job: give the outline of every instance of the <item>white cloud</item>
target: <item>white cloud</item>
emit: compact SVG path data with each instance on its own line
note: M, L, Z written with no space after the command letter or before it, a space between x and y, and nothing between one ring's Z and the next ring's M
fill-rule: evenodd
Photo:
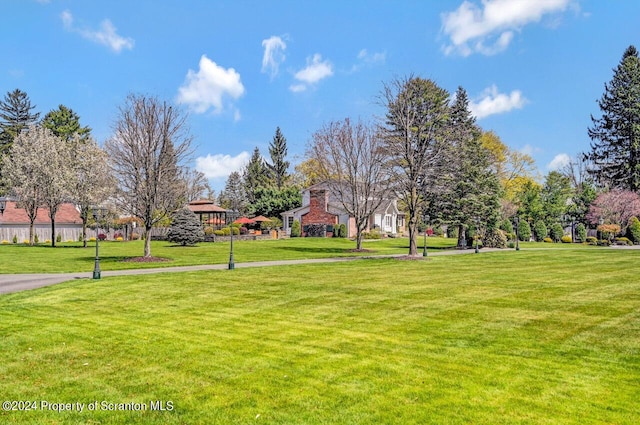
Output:
M494 85L484 90L479 100L469 102L469 108L472 114L476 116L477 119L481 119L488 116L507 112L516 109L521 109L527 101L519 90L515 90L508 94L499 93L497 87Z
M204 113L210 108L214 108L214 113L221 113L224 109L223 98L228 97L233 99L237 99L243 95L245 90L240 78L240 74L232 68L225 69L206 57L206 55L202 55L199 64L199 69L197 72L190 69L187 74L184 83L179 89L177 98L177 102L189 105L196 113ZM239 118L239 113L236 109L235 116Z
M289 86L291 91L298 92L306 90L308 85L312 85L323 79L333 75L333 65L327 60L323 61L321 55L316 53L311 57L307 58L307 66L303 69L295 73L294 78L302 83L300 83Z
M226 178L232 172L241 170L248 162L251 156L249 152L244 151L233 157L229 155L219 154L212 155L210 154L204 157L200 157L196 158L196 169L201 172L204 173L207 178Z
M75 26L73 16L69 10L66 10L61 13L61 19L66 30L80 34L83 38L106 46L117 53L124 49L132 50L134 46L134 39L127 37L123 37L117 34L117 29L111 22L109 19L103 20L98 31L87 28L80 28Z
M550 171L557 171L571 162L571 157L567 154L563 153L555 156L551 162L547 165L547 169Z
M542 151L540 148L532 146L528 144L524 145L519 151L523 154L531 156Z
M362 49L358 54L357 58L359 63L353 65L350 72L355 72L360 71L363 67L368 66L372 66L386 63L386 52L377 52L371 53L366 49Z
M279 65L284 62L286 57L284 53L286 49L286 43L281 37L275 36L271 36L270 38L262 41L262 46L264 47L264 51L262 63L262 72L264 73L269 72L272 79L279 73Z
M473 2L466 0L454 11L441 14L442 30L450 38L451 44L444 47L444 53L449 54L456 52L466 57L475 52L490 55L498 53L506 49L512 40L514 33L529 23L539 22L544 15L563 12L573 4L575 0L482 0L480 6Z

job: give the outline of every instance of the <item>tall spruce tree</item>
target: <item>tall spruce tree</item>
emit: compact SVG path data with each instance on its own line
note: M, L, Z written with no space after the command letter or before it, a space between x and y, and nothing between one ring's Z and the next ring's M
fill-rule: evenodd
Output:
M449 117L447 138L449 149L446 155L441 155L441 169L446 170L440 183L427 199L431 199L432 208L439 210L443 220L459 227L459 236L458 245L462 246L465 227L469 227L478 220L490 229L496 228L499 214L501 187L499 179L492 162L490 151L482 145L481 132L469 110L469 101L465 89L458 87Z
M267 182L268 180L268 169L258 147L255 147L254 151L248 163L243 170L242 179L244 186L244 191L247 200L252 204L256 199L255 193L258 188L268 186Z
M35 106L31 104L28 94L16 88L13 92L8 92L5 96L3 101L0 101L0 153L6 153L10 148L14 140L21 131L30 125L35 124L39 117L40 113L31 113Z
M286 161L287 149L286 139L283 135L279 127L277 127L272 141L269 146L269 151L271 159L271 163L267 165L269 169L271 178L276 188L282 189L289 177L288 170L290 163Z
M229 175L224 189L219 196L219 204L223 207L237 212L242 215L246 213L247 207L247 197L242 177L239 172L235 171Z
M588 129L589 136L592 140L590 153L584 154L586 158L592 161L591 173L601 185L638 192L640 188L640 62L637 49L633 46L629 46L625 51L619 64L614 70L613 80L605 84L605 91L598 103L603 115L599 118L591 117L593 126Z

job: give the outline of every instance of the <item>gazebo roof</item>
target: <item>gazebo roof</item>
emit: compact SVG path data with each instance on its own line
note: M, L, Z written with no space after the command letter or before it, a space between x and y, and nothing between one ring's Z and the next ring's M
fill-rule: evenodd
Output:
M214 201L210 200L203 199L199 200L193 201L189 203L188 208L195 213L220 213L227 212L227 210L221 207L214 204Z

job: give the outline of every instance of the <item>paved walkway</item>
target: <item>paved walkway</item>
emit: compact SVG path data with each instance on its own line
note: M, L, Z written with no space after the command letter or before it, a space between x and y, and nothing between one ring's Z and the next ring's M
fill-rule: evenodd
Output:
M0 274L0 294L12 293L47 286L78 279L92 279L92 272L76 272L74 273L42 274ZM268 261L258 262L235 263L235 268L244 268L278 266L321 263L343 262L375 258L385 258L404 257L404 253L396 255L390 255L312 259ZM213 265L203 265L123 270L113 271L101 271L101 277L106 277L128 275L136 275L207 270L223 270L228 268L228 264L215 264ZM474 248L465 250L454 250L430 251L428 256L436 256L474 253ZM481 253L501 250L497 249L485 248L480 250Z

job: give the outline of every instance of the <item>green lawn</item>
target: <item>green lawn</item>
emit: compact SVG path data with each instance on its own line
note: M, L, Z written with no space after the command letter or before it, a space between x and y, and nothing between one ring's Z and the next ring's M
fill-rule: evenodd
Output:
M556 249L433 257L429 261L372 260L344 263L248 269L81 280L27 292L0 296L0 393L4 400L45 400L52 403L73 402L142 403L148 407L151 400L172 401L173 411L115 412L0 411L0 423L45 424L75 423L108 424L250 424L634 424L640 423L640 281L636 275L640 252L602 249Z
M234 241L234 260L238 262L336 257L367 255L408 254L409 241L405 238L365 241L363 247L371 252L354 253L355 243L347 239L329 238L291 238L293 239L249 241ZM202 243L192 247L184 247L165 242L152 242L152 255L170 260L162 263L147 263L123 262L125 258L137 257L143 254L143 241L100 243L101 270L109 270L211 264L223 264L229 261L230 242ZM0 273L47 273L93 271L95 255L95 243L91 242L87 248L82 248L80 243L63 243L54 249L49 246L41 245L31 247L21 244L0 245ZM433 237L428 240L428 249L440 249L454 247L457 242L453 239ZM422 238L417 245L422 248Z

